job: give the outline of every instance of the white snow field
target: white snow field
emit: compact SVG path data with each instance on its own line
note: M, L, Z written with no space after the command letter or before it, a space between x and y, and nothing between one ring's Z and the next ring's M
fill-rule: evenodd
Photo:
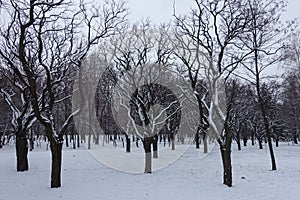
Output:
M84 148L73 150L65 149L63 153L62 182L62 187L57 189L50 189L50 152L43 149L37 149L29 153L30 170L26 172L17 173L15 167L16 158L13 145L6 145L0 151L0 200L56 200L60 199L69 200L96 200L100 199L109 200L201 200L271 200L300 200L300 145L289 145L284 143L278 148L274 148L278 167L277 171L270 171L271 165L268 151L266 145L262 151L256 146L243 147L239 153L233 143L232 159L233 165L233 187L229 188L222 184L222 165L217 144L206 157L201 156L202 148L197 151L193 145L171 165L150 174L124 172L110 168L101 163ZM124 158L124 162L131 162ZM112 152L118 149L111 149Z

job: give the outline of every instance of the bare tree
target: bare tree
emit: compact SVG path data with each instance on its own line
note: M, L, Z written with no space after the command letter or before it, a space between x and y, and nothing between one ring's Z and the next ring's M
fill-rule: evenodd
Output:
M109 85L113 85L114 91L108 90L100 91L102 99L106 94L109 101L106 107L104 103L97 112L102 116L100 120L102 124L106 124L110 122L112 130L107 129L107 132L111 132L116 134L121 133L128 136L130 132L142 141L145 152L145 173L152 173L152 152L151 148L153 145L153 157L158 158L158 152L157 146L158 140L158 136L163 131L168 134L173 142L172 148L175 149L174 137L179 127L176 127L176 123L180 118L180 113L179 102L176 97L166 85L170 85L170 76L167 76L168 58L170 51L166 46L167 37L163 37L162 30L153 26L147 21L130 26L114 39L110 41L110 49L108 48L113 57L109 71L112 71L105 77L112 77ZM106 114L107 110L112 116L112 112L116 113L114 117L117 120L113 120ZM116 95L115 99L119 100L112 102L110 95ZM112 126L111 121L115 121L114 126ZM101 114L102 109L105 114Z
M293 22L283 24L280 17L283 12L286 5L284 1L272 0L268 0L267 2L263 2L256 0L248 0L247 2L250 13L251 23L249 26L249 32L243 35L241 39L247 47L248 49L253 50L253 56L249 64L244 64L244 65L251 75L250 81L255 85L259 105L266 134L271 158L272 170L276 170L276 164L275 157L272 145L271 134L269 120L267 116L266 105L263 99L261 92L263 73L265 69L277 63L284 58L280 56L281 50L285 47L284 40L287 38L293 27Z
M192 9L191 14L184 16L175 16L175 28L176 40L179 41L176 45L178 49L178 55L188 69L192 66L193 73L197 73L197 68L202 69L202 76L207 82L207 87L210 98L210 103L202 102L209 112L208 117L209 126L213 133L219 144L222 158L224 171L223 175L224 184L230 187L232 186L231 146L232 135L228 126L227 120L228 109L222 107L222 101L225 102L224 82L227 78L244 58L251 53L244 50L244 45L237 41L239 36L245 32L249 23L247 15L248 11L245 5L245 1L228 0L216 1L211 2L206 0L195 0L195 9ZM190 57L193 57L194 62L188 64Z
M0 70L3 78L1 83L6 83L6 85L2 84L0 86L0 95L4 97L5 101L9 107L11 111L12 116L11 123L14 129L15 134L16 138L16 147L17 167L17 171L26 171L29 169L28 160L28 144L27 139L29 130L36 120L32 106L30 102L29 88L20 81L19 82L19 78L14 75L14 69L8 68L3 66Z
M63 80L73 78L68 76L70 72L79 70L79 94L83 94L80 85L80 71L82 68L82 64L89 51L100 39L113 34L117 26L123 22L126 15L126 10L123 3L117 3L113 1L106 3L100 8L85 4L81 1L79 5L72 4L70 1L57 0L52 2L32 0L28 2L14 1L10 1L4 4L1 9L5 9L9 19L6 26L1 28L1 38L4 42L1 47L0 54L2 58L9 68L12 68L22 83L28 87L30 96L30 104L38 121L44 126L46 135L49 140L52 158L51 187L61 187L61 170L63 134L70 123L74 115L80 112L81 106L73 111L60 128L55 125L53 110L54 104L71 97L71 95L61 96L66 87ZM80 101L84 102L84 96L80 95Z

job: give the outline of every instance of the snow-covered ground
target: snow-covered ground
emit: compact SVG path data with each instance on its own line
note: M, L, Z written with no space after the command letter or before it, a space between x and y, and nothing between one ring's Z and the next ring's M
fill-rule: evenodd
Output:
M206 157L201 158L201 153L192 146L172 164L151 174L122 172L108 167L101 163L93 155L83 148L75 150L63 150L62 188L54 189L49 188L50 178L50 152L43 149L37 149L29 153L30 171L22 173L17 173L15 167L15 155L13 145L7 146L0 150L0 200L15 200L20 199L27 200L55 200L59 199L74 200L104 199L109 200L142 200L146 199L165 200L173 200L177 199L188 200L200 199L211 200L250 200L254 199L273 200L300 200L300 145L293 145L281 144L280 148L275 148L275 154L277 159L278 171L271 171L269 155L267 149L259 150L257 146L244 147L241 152L237 152L235 143L232 151L234 185L231 189L222 184L222 168L219 150L217 145ZM118 149L110 149L113 151Z

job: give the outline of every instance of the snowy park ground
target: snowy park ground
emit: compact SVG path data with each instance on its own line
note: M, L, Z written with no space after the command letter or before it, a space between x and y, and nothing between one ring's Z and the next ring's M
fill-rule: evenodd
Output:
M241 152L236 151L236 145L233 144L232 158L233 170L233 187L229 188L222 184L222 164L217 144L206 157L201 156L202 148L197 151L193 145L172 164L151 174L122 172L108 167L97 160L93 155L83 148L73 150L65 149L63 153L62 182L62 187L57 189L50 189L50 152L43 149L37 149L29 153L30 170L23 173L17 173L15 167L15 153L13 145L7 145L0 149L0 200L15 200L19 199L28 200L52 200L56 199L77 200L101 199L110 200L142 200L146 199L165 200L192 200L196 199L211 200L250 200L254 199L273 200L300 200L300 145L289 145L285 143L274 149L278 167L278 171L271 171L269 154L266 145L262 151L256 146L248 146L243 148ZM110 149L113 151L118 149Z

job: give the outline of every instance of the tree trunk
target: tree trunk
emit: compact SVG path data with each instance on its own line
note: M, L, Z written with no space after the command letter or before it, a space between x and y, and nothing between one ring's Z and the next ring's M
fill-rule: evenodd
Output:
M220 147L222 159L223 165L223 184L227 185L228 187L232 187L232 174L231 157L231 151L229 151L226 149L227 148L222 146Z
M94 135L95 145L99 145L99 143L100 137L98 133Z
M261 139L258 139L259 147L259 149L263 149L263 144L261 143L263 143Z
M31 151L34 149L34 135L32 131L31 131L29 139L30 152Z
M50 146L52 158L51 178L51 188L56 188L61 187L61 172L62 154L62 143L59 142L55 143L54 142L50 142Z
M65 135L66 147L69 147L68 134L66 133Z
M131 142L130 144L131 140L130 142L130 137L126 134L125 133L126 143L126 153L130 153L130 152Z
M208 142L207 133L204 133L203 138L203 142L204 152L205 154L208 153Z
M88 138L88 150L92 149L91 148L91 133L89 131Z
M297 135L298 134L294 134L293 140L294 142L294 144L298 144Z
M237 135L237 140L236 140L238 148L238 151L241 151L241 144L240 133L238 130Z
M243 145L246 146L247 146L247 140L248 140L245 136L243 139Z
M228 187L232 187L232 174L231 155L231 147L232 137L231 132L226 121L225 122L224 127L226 134L225 138L225 142L224 144L219 140L221 154L223 165L223 184L227 185Z
M271 135L270 129L269 126L269 121L268 119L264 101L262 95L261 96L260 79L259 75L260 73L258 61L258 50L256 47L254 51L255 56L254 57L255 61L256 79L256 90L259 104L263 120L266 133L267 141L268 143L271 160L271 166L272 170L276 170L276 165L275 156L273 150ZM256 40L255 43L256 45Z
M74 131L72 134L73 148L74 149L76 149L76 136L74 135Z
M175 150L175 137L173 136L170 138L171 142L171 150Z
M17 165L17 171L20 172L27 171L29 169L28 162L28 143L25 135L19 136L18 134L16 137L16 147Z
M80 137L78 133L77 134L77 148L81 147L80 146Z
M135 144L136 142L136 147L139 148L139 142L138 144L139 138L136 138Z
M254 133L252 133L251 136L251 143L253 147L255 144Z
M199 149L200 148L200 144L199 139L200 141L199 132L198 130L195 135L195 139L196 149Z
M152 163L151 148L151 144L153 140L152 137L148 137L150 138L144 138L143 141L143 145L145 153L145 169L144 173L152 173Z
M158 158L158 135L154 135L156 136L153 136L153 144L152 142L153 148L153 158Z
M276 147L279 147L279 139L275 139L276 145Z
M81 134L81 143L85 143L86 141L85 134Z

